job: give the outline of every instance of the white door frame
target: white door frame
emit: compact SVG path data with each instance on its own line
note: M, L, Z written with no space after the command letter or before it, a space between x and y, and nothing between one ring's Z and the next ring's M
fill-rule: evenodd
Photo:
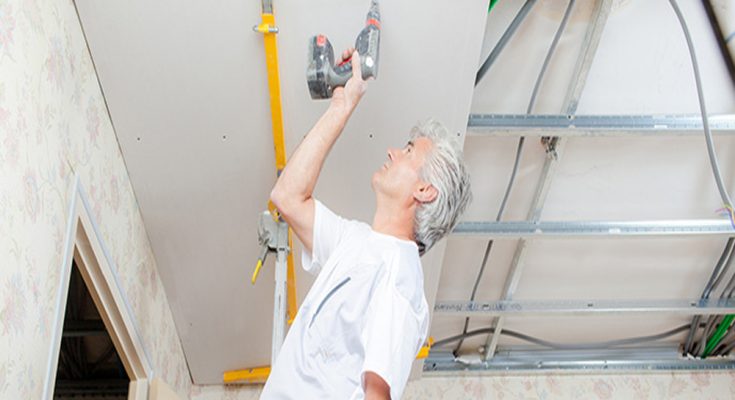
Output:
M47 370L44 385L43 399L52 400L61 341L66 303L71 271L72 259L76 260L77 266L101 316L131 381L128 400L147 400L149 383L154 377L154 372L150 357L145 347L129 303L118 279L117 268L103 240L92 214L89 202L77 175L74 181L67 222L66 237L55 307L55 317L51 339Z

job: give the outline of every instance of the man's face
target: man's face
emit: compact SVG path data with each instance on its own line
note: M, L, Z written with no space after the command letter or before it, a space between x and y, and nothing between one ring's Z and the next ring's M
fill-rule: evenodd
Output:
M413 201L418 192L428 184L420 179L419 173L432 149L433 143L429 138L421 137L414 140L409 141L403 149L388 148L388 159L379 170L374 173L372 179L372 185L377 194L383 195L401 201Z

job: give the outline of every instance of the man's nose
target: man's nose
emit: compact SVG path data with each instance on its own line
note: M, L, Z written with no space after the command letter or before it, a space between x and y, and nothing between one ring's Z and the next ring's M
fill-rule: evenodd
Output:
M393 161L395 157L395 149L393 148L388 148L388 150L387 151L389 160Z

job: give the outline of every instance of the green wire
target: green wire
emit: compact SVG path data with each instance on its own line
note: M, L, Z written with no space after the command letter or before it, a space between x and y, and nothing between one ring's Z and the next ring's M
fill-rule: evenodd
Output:
M498 1L499 0L491 0L489 5L488 12L489 13L493 8Z
M717 329L708 341L704 352L702 356L703 358L708 356L717 346L720 342L726 333L732 322L735 317L735 315L727 315L720 324Z

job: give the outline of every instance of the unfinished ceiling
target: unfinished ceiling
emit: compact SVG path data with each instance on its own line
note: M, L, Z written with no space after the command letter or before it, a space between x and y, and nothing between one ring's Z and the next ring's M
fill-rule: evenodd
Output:
M195 384L221 384L223 371L270 364L273 284L272 257L254 287L248 281L258 255L257 222L276 178L262 37L250 28L260 22L260 2L101 2L77 0L77 5ZM523 114L546 52L568 2L563 0L540 0L477 88L473 87L477 69L524 2L503 0L487 15L488 1L408 1L381 3L383 23L380 73L328 158L315 195L343 216L369 221L375 206L368 178L383 162L387 146L402 146L413 123L429 117L440 119L464 141L474 189L474 201L463 220L489 221L495 218L513 163L517 138L466 136L468 114ZM712 218L720 203L701 136L674 137L579 138L569 139L542 214L542 220L639 220ZM516 299L666 299L697 298L725 242L721 238L538 240L530 243ZM614 1L576 113L581 114L697 114L698 108L689 58L682 33L666 0ZM325 33L337 49L349 46L362 25L368 0L285 2L275 1L286 147L289 155L328 104L310 99L305 79L307 40L312 34ZM659 332L686 322L685 317L508 318L506 327L551 340L577 342ZM455 237L436 247L424 260L428 300L467 300L483 256L486 239ZM696 0L680 1L697 49L708 108L711 114L735 113L735 95L704 13ZM540 89L535 113L559 114L593 10L593 2L578 1ZM525 220L546 155L537 138L528 142L504 220ZM478 300L499 300L517 240L498 240L478 292ZM721 134L715 140L726 185L735 188L735 139ZM463 317L435 314L430 334L438 339L462 332ZM299 300L304 297L313 279L299 270L297 277ZM485 344L485 336L465 341L466 351ZM488 326L490 318L473 318L471 327ZM502 337L500 345L516 342Z

